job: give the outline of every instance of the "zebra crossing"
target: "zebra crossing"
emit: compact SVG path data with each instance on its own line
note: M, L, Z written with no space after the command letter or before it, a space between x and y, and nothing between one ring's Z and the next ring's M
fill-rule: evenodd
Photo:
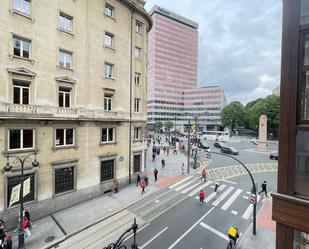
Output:
M211 180L205 182L198 177L191 175L171 185L169 188L170 189L198 200L199 198L199 192L203 189L205 193L205 203L209 204L224 211L227 211L234 215L236 215L248 221L251 217L253 212L253 206L250 202L250 192L247 192L242 189L236 187L238 186L227 182L222 182L215 193L213 189L214 189L215 182ZM257 195L257 204L259 204L261 199L261 195Z

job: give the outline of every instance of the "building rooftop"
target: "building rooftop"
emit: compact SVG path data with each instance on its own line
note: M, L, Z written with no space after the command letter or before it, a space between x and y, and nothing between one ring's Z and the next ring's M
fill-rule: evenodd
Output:
M179 15L168 10L163 8L156 5L155 6L154 5L150 11L149 10L149 15L152 16L156 13L166 17L174 20L181 23L186 25L195 29L198 29L199 25L199 24L182 16Z

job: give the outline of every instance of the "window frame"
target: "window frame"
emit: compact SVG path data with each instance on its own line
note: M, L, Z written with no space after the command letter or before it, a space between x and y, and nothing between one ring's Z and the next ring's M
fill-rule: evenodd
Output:
M139 113L141 112L141 98L134 98L134 112Z
M54 128L54 148L58 149L59 148L70 148L75 147L77 146L76 141L76 128L72 127L68 127L66 128ZM66 134L67 130L73 130L73 143L71 144L67 144L66 141ZM63 133L63 145L57 145L57 130L64 130Z
M36 147L36 129L34 128L28 127L21 128L15 127L10 127L12 128L8 128L7 137L8 141L7 146L8 151L11 152L17 151L30 150L34 150ZM20 130L20 148L11 149L10 146L11 139L10 138L10 131L12 130ZM32 130L32 147L24 147L24 138L23 136L24 130Z
M142 34L142 31L143 23L140 22L136 20L135 25L135 32L139 34Z
M141 73L135 72L134 81L136 86L137 85L141 85Z
M114 64L113 64L106 62L104 64L104 77L109 79L113 79L114 75ZM107 75L106 73L107 71L107 67L110 67L110 74Z
M30 84L32 83L29 81L16 79L12 79L12 103L15 105L30 105L31 89ZM24 103L23 98L23 91L24 89L28 89L28 103L26 104ZM20 94L19 99L19 103L14 103L15 99L15 88L19 88ZM17 82L21 82L22 84L18 85ZM25 85L22 85L23 83Z
M32 8L32 0L12 0L12 6L13 12L15 12L23 15L27 17L30 17L31 16ZM28 13L25 11L24 2L29 2L29 13ZM22 10L21 8L14 8L16 7L15 5L15 1L19 1L19 7L23 6Z
M104 11L104 15L111 18L114 18L114 12L115 8L111 5L109 3L105 3Z
M72 101L71 103L72 88L65 87L59 86L58 89L58 107L63 108L71 108L71 105ZM61 92L63 95L63 106L60 106L60 96ZM66 106L66 96L69 95L69 106ZM68 90L63 90L63 89L67 89Z
M74 17L63 12L64 11L59 11L58 22L58 26L59 30L70 33L74 32L73 31L73 23ZM66 27L61 27L61 17L64 18L64 23L66 23L66 20L69 20L71 24L71 29L69 29Z
M112 111L113 109L113 94L105 93L104 94L104 100L103 107L104 111Z
M135 59L140 60L141 60L141 48L139 47L135 47L134 54Z
M101 129L101 139L100 143L103 144L107 144L116 143L116 128L114 127L104 127L102 128ZM106 128L107 136L107 141L103 141L103 130L105 130ZM109 132L111 129L113 133L112 137L113 135L113 139L111 140L109 140Z
M100 158L100 183L103 184L101 183L106 183L111 181L115 178L116 174L116 158L112 157L114 158L106 158L102 157L104 158ZM112 177L108 179L102 179L102 167L104 162L111 162L109 161L113 161L112 172Z
M133 154L133 174L139 173L142 172L142 154ZM137 168L136 169L135 158L138 157L139 157L139 169L138 171L136 170Z
M114 48L114 34L113 34L109 32L105 31L104 36L104 46L108 48ZM106 43L106 38L109 37L110 39L110 45Z
M12 53L13 57L27 60L31 60L32 55L31 51L32 43L31 39L30 39L16 35L14 34L12 37ZM19 55L16 55L15 52L15 41L18 41L20 45L20 51ZM24 43L28 43L29 48L28 55L29 53L28 57L25 57L24 54Z
M67 50L61 49L59 49L58 56L58 66L60 69L73 70L73 52ZM67 63L66 59L69 54L71 59L70 66L71 67L67 67L65 66ZM65 55L64 58L64 66L61 66L61 53Z
M134 140L136 141L141 140L141 137L142 127L134 127Z

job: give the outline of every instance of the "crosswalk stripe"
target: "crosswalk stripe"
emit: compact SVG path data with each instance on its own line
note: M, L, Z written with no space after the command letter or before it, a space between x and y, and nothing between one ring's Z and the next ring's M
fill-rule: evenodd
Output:
M190 179L194 176L192 175L189 176L175 183L168 187L171 189L177 186Z
M198 188L192 191L188 196L192 197L193 196L197 193L202 189L203 189L212 183L212 181L208 180L210 181L208 181L202 185Z
M183 190L181 193L184 194L188 192L192 189L201 184L203 183L201 182L199 182Z
M188 182L186 182L185 184L178 186L180 187L175 188L175 191L178 191L186 187L196 181L197 179L196 178L192 180Z
M242 191L241 189L237 189L237 190L226 202L221 208L223 210L227 210L229 207L236 199L240 194Z
M226 190L226 191L219 196L220 197L211 204L214 206L216 206L221 203L221 201L235 188L231 186Z
M214 192L208 196L205 200L205 202L208 202L212 200L218 193ZM223 190L223 189L227 186L223 184L216 190L219 192Z
M243 218L248 220L251 215L253 211L253 206L250 202L249 206L244 213L242 217L243 217ZM260 195L257 195L257 203L258 203L261 197Z

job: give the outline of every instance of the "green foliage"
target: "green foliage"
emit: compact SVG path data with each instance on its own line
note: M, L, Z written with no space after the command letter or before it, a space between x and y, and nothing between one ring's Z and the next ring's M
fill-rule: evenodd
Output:
M174 125L174 123L170 121L168 121L164 123L164 127L167 131L171 131L170 130Z
M237 126L243 126L245 121L245 109L243 105L240 102L236 101L231 103L222 110L221 114L221 118L222 124L224 127L232 125L232 128L236 128L235 127L237 123Z
M159 121L160 122L155 122L154 125L154 129L158 132L162 129L163 125L163 123Z

